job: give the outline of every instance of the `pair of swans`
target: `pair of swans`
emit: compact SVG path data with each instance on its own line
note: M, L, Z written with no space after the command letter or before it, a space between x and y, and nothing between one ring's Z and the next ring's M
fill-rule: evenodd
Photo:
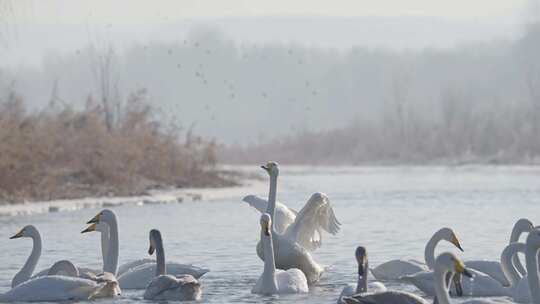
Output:
M321 228L335 234L339 231L339 223L335 217L334 213L327 197L321 193L315 193L308 201L302 210L296 214L294 221L288 225L283 234L278 233L273 223L275 217L277 188L277 180L279 173L279 165L274 162L270 162L261 167L269 174L270 178L269 196L266 211L269 215L272 221L271 228L275 262L276 267L285 270L295 268L300 269L305 275L309 284L317 282L324 270L322 266L315 262L313 258L306 248L313 249L318 248L320 245ZM265 261L264 247L261 239L256 246L258 256Z
M296 268L291 268L285 271L283 270L276 269L274 257L274 251L272 237L272 221L270 215L265 212L261 217L260 221L261 229L261 241L263 246L264 262L264 269L256 284L252 289L252 293L268 295L294 293L306 293L309 291L307 278L301 270Z
M520 271L523 267L516 253L507 257L508 253L504 249L501 258L501 262L480 260L464 262L475 276L474 282L468 281L463 281L463 293L472 296L480 297L497 296L511 296L515 290L515 286L512 285L508 276L503 270L503 268L509 269L515 267L517 272L523 275ZM428 295L434 295L435 291L433 279L434 275L432 271L428 270L415 273L415 274L403 276L402 279L414 285ZM516 222L512 231L511 240L519 240L520 235L530 231L534 228L532 223L525 219L521 219Z
M32 238L33 242L33 246L31 254L20 271L15 276L12 282L12 289L5 293L0 295L0 302L22 302L45 301L51 301L86 300L103 297L114 297L120 293L116 279L112 273L106 273L100 277L99 282L97 281L79 277L79 270L69 261L65 260L57 262L49 269L43 271L45 274L41 276L31 277L41 254L41 237L38 230L33 226L27 226L10 238L12 239L24 237Z
M448 288L445 281L448 276L458 274L473 277L472 271L465 266L463 262L452 253L443 253L437 257L434 267L434 281L435 295L439 304L451 304L451 300L448 293ZM538 271L538 255L540 251L540 230L535 229L530 232L527 238L525 248L527 278L526 280L532 303L535 304L540 304L540 275ZM378 293L365 293L343 298L344 303L385 304L427 304L427 301L413 294L399 291L387 291ZM460 304L481 304L512 303L508 301L499 299L483 299L474 299L463 302Z
M148 253L152 255L155 250L156 256L156 260L155 275L148 285L143 296L147 300L160 300L158 301L169 300L183 301L188 300L200 300L202 292L199 282L191 275L184 275L177 277L166 273L167 264L165 262L165 253L161 234L159 230L154 229L149 232L150 245Z
M87 223L91 225L81 233L96 231L101 232L101 243L104 268L103 272L118 273L118 282L121 289L145 289L152 280L154 279L157 267L157 263L153 260L147 259L142 259L130 262L118 267L118 259L119 255L118 250L119 245L118 236L118 223L117 218L113 211L105 209ZM196 278L199 278L210 270L202 268L196 266L169 262L167 268L169 273L176 276L181 275L190 275Z

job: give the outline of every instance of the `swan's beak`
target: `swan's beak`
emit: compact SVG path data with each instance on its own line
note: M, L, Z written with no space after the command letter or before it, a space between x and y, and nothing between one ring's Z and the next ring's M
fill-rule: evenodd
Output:
M263 165L262 164L261 168L268 172L269 172L269 168L267 166Z
M268 225L266 225L264 229L264 233L266 236L270 236L270 229Z
M458 260L456 260L455 265L455 272L459 274L462 274L470 278L474 277L473 276L472 273L465 268L465 266L462 261Z
M89 221L88 220L87 224L99 223L100 218L102 214L101 212L100 212Z
M14 239L19 238L23 236L24 229L21 229L19 232L9 238L10 239Z
M451 243L457 247L460 251L464 252L463 248L462 248L458 239L454 233L452 236Z
M151 255L154 253L155 249L151 244L148 250L148 254Z
M88 226L85 230L81 231L81 233L84 233L96 231L96 225L97 227L96 223L91 224L93 225Z

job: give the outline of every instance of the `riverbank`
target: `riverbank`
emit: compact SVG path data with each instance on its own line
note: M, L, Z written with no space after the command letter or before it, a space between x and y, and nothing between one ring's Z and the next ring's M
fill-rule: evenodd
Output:
M0 205L0 217L28 215L41 213L70 211L88 208L106 208L124 205L130 205L137 206L159 204L172 204L192 202L211 201L227 199L234 199L241 200L243 196L252 193L260 193L267 190L267 182L263 180L255 178L246 178L241 181L241 185L235 186L216 188L204 187L206 188L186 188L148 191L147 195L133 196L103 197L89 197L78 199L68 199L44 201L25 202L17 204Z

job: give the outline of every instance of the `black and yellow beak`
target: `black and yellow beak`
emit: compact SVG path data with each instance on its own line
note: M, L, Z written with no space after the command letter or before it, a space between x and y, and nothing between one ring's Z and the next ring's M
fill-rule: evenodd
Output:
M152 245L150 245L148 250L148 254L151 255L154 253L155 249Z
M88 220L87 224L99 223L100 218L102 214L101 212L100 212L89 221Z
M266 236L270 236L270 228L268 224L266 225L265 225L264 229L264 233Z
M268 172L269 171L269 167L266 165L262 165L261 168Z
M19 238L23 236L24 229L21 229L19 232L9 238L10 239L14 239Z
M473 276L473 275L470 271L465 268L465 266L462 261L458 260L456 260L455 267L455 272L459 274L462 274L470 278L474 277Z
M451 243L455 246L461 251L464 252L464 249L462 248L460 243L456 235L454 233L452 237Z
M81 231L81 233L84 233L96 231L96 227L97 225L98 224L94 223L92 224L85 229L86 230Z

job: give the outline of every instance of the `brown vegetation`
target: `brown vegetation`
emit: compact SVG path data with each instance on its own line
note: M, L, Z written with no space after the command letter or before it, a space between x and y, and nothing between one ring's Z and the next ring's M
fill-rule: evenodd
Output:
M0 201L12 201L43 199L72 198L93 195L127 195L140 194L150 188L166 186L184 187L191 186L216 186L231 185L231 181L221 176L215 169L214 142L194 136L189 132L183 136L181 130L173 124L160 121L147 101L144 90L131 94L125 103L116 107L114 124L102 105L89 97L84 108L79 110L66 106L59 106L53 102L45 110L38 112L28 111L22 98L11 90L0 99Z

